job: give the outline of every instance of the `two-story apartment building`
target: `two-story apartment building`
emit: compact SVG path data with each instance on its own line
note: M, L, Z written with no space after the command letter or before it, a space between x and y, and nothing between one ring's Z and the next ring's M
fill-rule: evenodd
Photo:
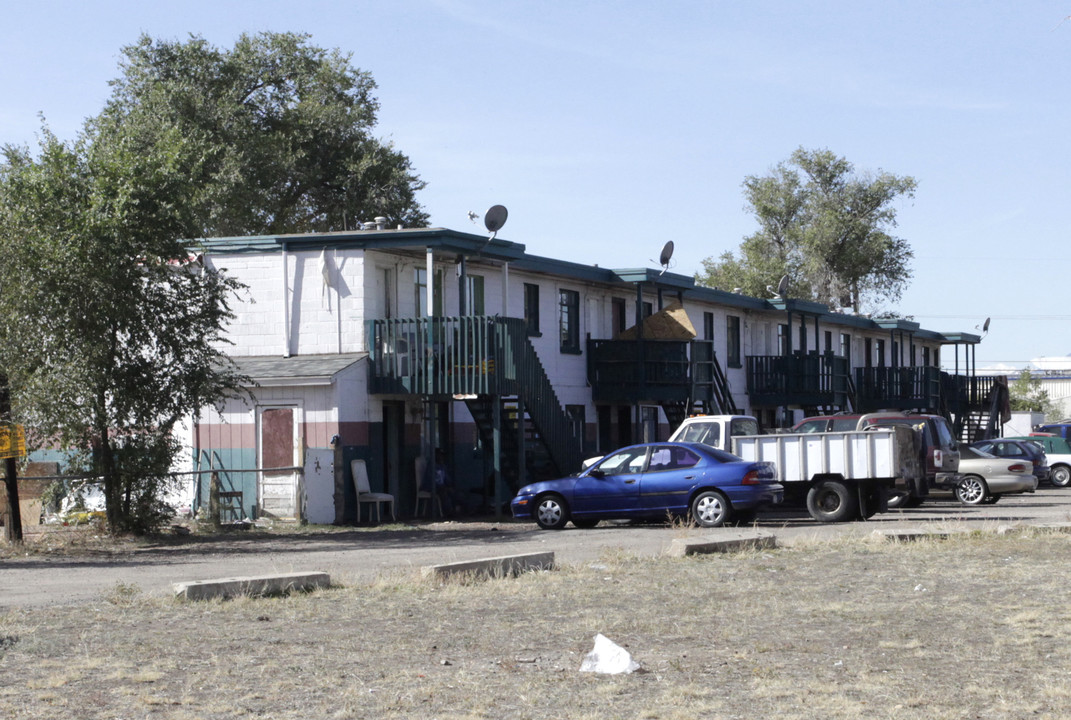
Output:
M415 511L417 461L442 449L467 507L501 508L519 485L535 477L576 471L582 457L665 435L690 412L736 412L756 415L764 427L786 426L805 414L896 407L946 413L973 373L967 362L978 336L940 334L906 320L874 321L801 300L756 298L695 285L693 278L657 269L615 269L534 256L523 245L445 229L429 228L204 240L205 262L242 280L249 290L236 304L229 351L242 369L257 381L252 402L232 401L194 417L190 442L198 469L219 468L227 489L240 492L245 515L308 516L316 522L351 522L360 515L350 477L350 460L365 459L373 490L391 493L402 515ZM965 376L946 378L940 371L942 352L955 352L957 366L963 350Z

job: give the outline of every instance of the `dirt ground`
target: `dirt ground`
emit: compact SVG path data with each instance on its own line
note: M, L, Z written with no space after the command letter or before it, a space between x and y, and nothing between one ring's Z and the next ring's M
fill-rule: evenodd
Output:
M948 539L898 543L873 537L805 540L780 549L674 559L605 548L597 558L515 578L438 584L400 567L371 580L290 597L187 604L119 583L90 603L0 610L0 717L12 719L69 717L88 718L598 718L1065 718L1071 716L1071 609L1052 599L1064 596L1071 557L1071 535L1023 527L1009 532L967 532ZM597 632L627 649L642 669L626 676L578 672Z

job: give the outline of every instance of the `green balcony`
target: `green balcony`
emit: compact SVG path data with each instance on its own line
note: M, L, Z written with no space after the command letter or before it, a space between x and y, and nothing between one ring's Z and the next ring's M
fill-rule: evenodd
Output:
M749 397L753 406L798 406L846 408L848 404L850 379L847 359L829 354L795 353L791 355L761 356L748 356L746 366Z
M588 378L595 403L625 404L648 403L652 404L713 402L724 408L729 389L713 349L713 342L696 340L687 341L645 339L641 340L589 340L587 344Z
M877 367L855 368L856 399L855 408L862 413L883 409L908 410L931 413L939 413L941 406L941 373L940 368L918 366L914 367Z

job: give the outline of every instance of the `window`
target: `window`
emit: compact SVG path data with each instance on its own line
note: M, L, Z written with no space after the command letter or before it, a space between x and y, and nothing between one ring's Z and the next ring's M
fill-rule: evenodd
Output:
M714 314L711 312L703 312L703 324L704 340L710 341L714 341Z
M658 416L659 408L651 406L641 406L640 411L640 416L642 436L642 442L647 443L656 442L658 439L657 435L658 429Z
M851 345L850 347L851 339L849 333L840 333L839 349L838 354L841 357L848 358L850 367Z
M798 346L796 349L801 353L806 352L807 346L807 329L805 324L802 322L798 329Z
M833 335L832 331L824 331L824 351L827 353L833 353Z
M484 277L476 275L466 275L466 315L485 315L484 287Z
M602 460L596 467L606 475L630 474L642 472L646 463L646 448L632 448L615 453Z
M527 329L528 336L540 336L539 299L539 286L535 284L524 283L524 317Z
M653 304L646 301L642 303L642 316L645 318L651 316L653 313Z
M879 367L885 367L886 363L885 346L885 339L878 339L875 343L875 350L876 360L875 364Z
M580 439L582 446L586 445L585 441L586 431L586 409L584 405L566 405L565 410L571 421L572 426L572 430L574 437Z
M923 366L930 366L930 347L923 347Z
M622 332L627 328L627 304L625 299L619 298L612 298L612 321L613 325L611 329L612 336L616 336Z
M427 273L425 268L415 268L415 295L416 313L418 317L427 317ZM433 316L443 316L443 301L444 293L443 270L437 269L434 274Z
M741 367L741 335L740 318L737 316L727 316L727 362L729 367L737 368Z
M864 338L864 363L867 368L873 367L873 340L870 338Z
M777 327L777 355L785 355L788 351L786 339L788 335L789 327L787 324L779 324Z
M562 353L580 354L579 336L579 292L572 290L559 290L559 323L560 349Z
M388 319L394 317L394 304L393 300L394 294L393 269L386 268L382 269L383 313L383 317Z

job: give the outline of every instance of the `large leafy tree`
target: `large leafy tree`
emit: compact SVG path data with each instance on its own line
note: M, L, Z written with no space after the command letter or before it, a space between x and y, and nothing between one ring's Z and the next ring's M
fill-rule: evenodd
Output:
M357 222L383 215L391 225L422 226L429 220L414 197L424 186L406 156L372 135L379 106L372 76L351 66L349 55L314 47L306 34L266 33L241 36L231 50L221 50L196 35L183 42L155 40L145 36L123 50L122 75L112 83L113 92L103 112L91 124L92 133L100 140L136 148L171 147L181 138L181 165L198 187L186 207L205 236L264 234L353 229Z
M171 429L192 411L239 391L244 380L222 352L223 330L231 317L227 299L241 288L238 282L191 261L184 240L191 228L187 213L179 210L192 182L176 159L182 156L181 146L153 151L97 141L87 135L67 145L45 130L38 155L23 148L5 147L0 168L0 318L0 362L9 382L13 417L32 428L37 442L81 453L95 475L101 477L111 529L146 529L159 520L159 496L176 449Z
M797 149L787 162L780 163L766 176L748 176L743 184L747 205L759 224L759 229L744 240L736 254L730 252L703 260L704 269L695 277L700 284L740 290L761 297L785 275L790 277L791 296L859 310L866 304L875 310L880 304L897 301L911 276L910 263L913 254L907 242L891 234L896 225L896 201L914 196L916 180L883 172L857 174L849 161L827 150Z
M197 36L180 43L143 38L127 49L109 102L74 143L63 143L45 128L39 152L5 146L0 171L0 366L10 388L11 417L33 428L38 442L84 453L94 473L102 478L111 529L146 528L158 519L158 498L174 453L173 425L191 412L240 391L244 381L222 351L230 295L241 290L238 282L189 260L189 239L214 235L319 231L352 228L357 220L385 216L391 224L424 225L427 219L414 197L423 186L406 157L371 135L378 107L372 77L350 66L348 56L312 46L305 35L265 33L241 38L230 51L218 50Z

